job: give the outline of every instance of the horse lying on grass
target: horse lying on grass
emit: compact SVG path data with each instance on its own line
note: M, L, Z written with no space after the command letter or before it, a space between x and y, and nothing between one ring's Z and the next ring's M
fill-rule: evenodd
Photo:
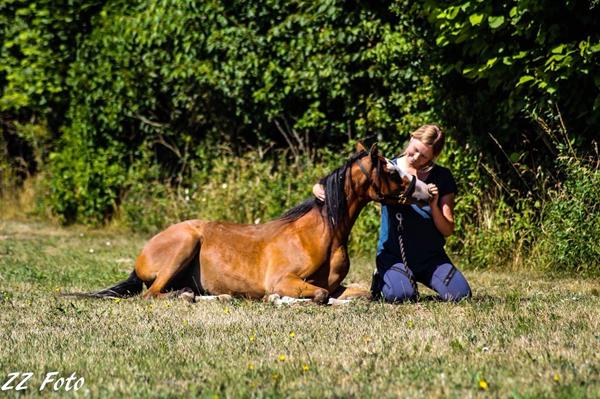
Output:
M331 297L342 299L370 296L367 290L345 287L341 285L349 270L350 262L347 252L347 243L351 229L361 210L370 200L390 204L407 203L424 203L430 199L427 184L398 169L379 153L375 144L368 152L359 143L356 153L342 166L321 180L326 192L325 203L315 199L307 200L287 212L279 218L264 224L248 225L198 220L188 220L171 226L151 238L137 258L134 270L126 280L111 287L97 292L76 294L91 297L128 297L142 293L144 283L149 289L143 294L144 298L150 298L190 294L193 301L193 294L229 295L250 298L262 298L272 294L297 298L308 298L318 303L324 303Z

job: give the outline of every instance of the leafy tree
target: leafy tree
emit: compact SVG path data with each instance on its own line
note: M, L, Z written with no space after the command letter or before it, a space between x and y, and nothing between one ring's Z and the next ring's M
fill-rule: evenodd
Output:
M288 147L297 161L304 154L311 155L316 146L338 146L349 138L371 134L395 140L398 130L407 132L424 120L431 110L428 71L420 61L424 58L423 43L415 33L410 13L400 14L384 6L363 3L326 0L311 3L274 0L253 3L210 1L139 0L134 2L109 2L94 21L93 30L81 44L68 72L70 106L61 149L53 155L53 201L56 211L72 221L91 208L100 219L110 214L124 187L114 173L124 173L145 148L151 147L166 179L178 184L191 175L196 150L204 142L228 143L237 148L263 143ZM96 173L109 173L109 168L92 171L97 165L94 157L100 157L103 165L119 164L123 170L114 169L105 179L92 179L100 185L91 190L89 177ZM94 194L103 198L99 207L85 196ZM76 151L73 144L98 151Z
M42 0L38 1L22 0L5 0L0 3L0 93L0 120L3 128L0 144L13 168L20 170L25 167L28 173L34 173L38 165L46 155L46 149L59 134L59 129L64 122L64 116L69 103L69 95L65 80L71 62L74 58L78 44L90 29L90 20L94 14L98 12L103 2L96 0Z
M592 138L596 137L600 121L600 36L597 28L600 24L600 6L595 2L576 0L553 2L538 0L514 0L505 2L475 1L427 1L427 12L436 32L436 44L442 48L440 61L443 68L438 102L444 110L444 118L458 130L465 131L484 145L498 148L487 134L491 133L509 151L519 151L522 142L532 142L534 147L549 149L539 133L526 120L541 117L547 118L551 109L555 115L557 107L581 146L587 146ZM516 132L525 133L524 141Z

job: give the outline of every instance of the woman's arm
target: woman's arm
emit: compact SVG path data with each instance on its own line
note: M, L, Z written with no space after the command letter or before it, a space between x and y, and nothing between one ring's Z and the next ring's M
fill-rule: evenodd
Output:
M454 205L454 193L445 194L438 202L439 194L437 186L430 184L430 192L433 197L430 202L434 224L440 233L445 237L447 237L453 234L455 226L453 213Z

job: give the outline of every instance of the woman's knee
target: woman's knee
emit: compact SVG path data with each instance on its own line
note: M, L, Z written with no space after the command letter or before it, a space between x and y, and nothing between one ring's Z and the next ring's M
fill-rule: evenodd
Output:
M416 292L412 287L408 286L400 286L402 287L384 285L381 292L383 299L387 302L403 302L413 300L416 298Z
M452 301L456 302L471 296L471 289L463 274L455 267L451 264L447 263L439 266L433 275L431 284L432 288L436 291L441 299L445 301Z
M471 291L466 280L462 279L464 280L464 284L458 285L460 286L450 287L446 293L442 298L443 300L448 301L457 302L463 299L470 298L471 296Z
M415 299L417 295L417 291L412 274L403 264L395 264L393 267L383 273L383 284L381 289L381 293L384 300L388 302L401 302Z

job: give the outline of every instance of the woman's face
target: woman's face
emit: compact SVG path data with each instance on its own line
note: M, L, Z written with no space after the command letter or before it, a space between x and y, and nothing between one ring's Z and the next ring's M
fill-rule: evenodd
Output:
M434 158L432 146L425 144L419 140L412 137L406 150L406 159L409 166L417 170L422 168L429 164Z

